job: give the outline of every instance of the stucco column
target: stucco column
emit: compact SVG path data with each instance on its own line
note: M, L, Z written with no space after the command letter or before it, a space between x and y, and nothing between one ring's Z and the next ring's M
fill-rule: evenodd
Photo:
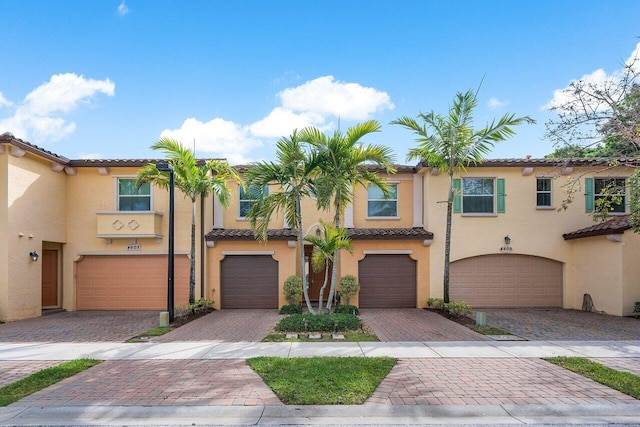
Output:
M414 174L413 177L413 228L423 228L423 176L418 174Z

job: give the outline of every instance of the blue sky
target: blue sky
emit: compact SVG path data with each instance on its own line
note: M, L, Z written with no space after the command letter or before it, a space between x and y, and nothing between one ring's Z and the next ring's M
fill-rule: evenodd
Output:
M543 156L554 149L542 137L550 113L543 108L572 80L588 76L612 76L631 55L640 52L639 0L524 1L330 0L315 1L255 0L197 1L135 0L0 0L3 28L0 39L0 132L12 132L15 136L69 158L158 158L149 147L162 135L174 137L195 148L199 157L225 157L233 164L273 158L275 141L295 129L314 124L329 133L372 118L383 124L383 131L364 140L393 147L398 163L406 163L406 151L415 144L411 132L389 124L390 120L433 110L445 115L456 92L481 86L475 124L479 127L507 112L532 116L539 124L518 126L516 136L495 148L490 158Z

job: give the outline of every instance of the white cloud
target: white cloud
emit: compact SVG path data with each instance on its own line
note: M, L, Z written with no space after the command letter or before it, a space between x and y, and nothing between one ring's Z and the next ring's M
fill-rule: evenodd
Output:
M342 120L368 120L375 112L395 108L387 93L355 83L348 83L336 81L333 76L323 76L298 86L286 89L275 95L281 100L281 105L274 108L263 118L251 124L245 125L218 118L205 122L192 118L185 120L180 129L166 129L161 133L160 137L171 137L191 147L195 137L197 151L210 153L214 156L225 158L232 164L246 163L257 158L256 151L263 146L270 143L283 136L289 136L294 129L301 129L308 126L315 126L325 133L334 127L334 121L339 115Z
M616 70L609 75L604 69L597 69L591 73L583 75L580 79L573 80L564 88L553 91L553 98L541 109L546 109L557 108L568 103L574 99L571 89L571 85L580 82L596 88L603 88L619 82L624 70ZM640 43L638 43L624 65L632 67L633 72L640 73ZM584 98L584 100L593 104L592 107L595 109L607 108L595 99Z
M85 153L87 154L82 154L80 157L80 159L89 160L98 159L102 159L103 157L104 156L100 153Z
M495 97L491 97L493 98L490 98L487 104L487 107L491 110L497 110L502 108L508 105L508 101L502 101Z
M276 138L290 135L294 129L301 129L310 126L315 126L321 129L326 129L325 118L321 114L312 112L304 113L296 113L286 108L278 107L270 112L268 116L250 125L249 130L253 136L265 138Z
M101 93L110 96L114 96L115 85L108 79L102 80L87 79L72 73L52 75L49 82L42 84L27 95L22 103L18 105L13 115L0 120L0 132L9 131L20 138L42 140L57 141L73 133L76 127L75 123L69 122L62 116L84 105L90 104L92 98Z
M119 6L118 5L117 12L118 14L123 16L129 13L129 10L124 1L122 1Z
M0 107L7 106L11 106L13 103L6 99L3 94L4 93L0 92Z
M276 95L281 99L283 107L294 112L304 112L321 114L327 116L339 117L349 120L364 120L369 118L375 113L387 109L391 110L395 108L388 94L369 87L364 87L357 83L348 83L336 81L333 76L323 76L307 82L297 87L286 89Z
M251 137L248 128L220 118L216 118L207 122L203 122L194 118L190 118L185 120L180 128L172 130L168 129L163 130L160 136L176 139L191 148L195 137L196 151L211 153L216 157L226 158L232 164L248 163L251 152L263 145L261 141Z

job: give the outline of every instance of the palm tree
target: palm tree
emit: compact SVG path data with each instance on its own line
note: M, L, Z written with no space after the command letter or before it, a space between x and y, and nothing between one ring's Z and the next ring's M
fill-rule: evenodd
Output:
M390 123L402 126L415 134L418 147L411 149L408 154L407 159L412 160L418 159L428 166L437 168L449 176L449 183L447 203L445 246L444 277L444 302L449 303L449 276L452 212L452 207L454 199L453 176L458 169L465 170L466 165L481 163L485 155L490 152L495 143L503 141L516 134L511 127L525 123L536 123L530 116L517 117L511 113L507 113L497 121L494 120L483 128L477 130L473 129L473 113L478 104L476 92L469 90L465 93L457 93L448 114L443 116L432 111L428 113L421 113L417 116L424 122L420 125L415 119L404 116Z
M321 228L321 234L316 236L311 235L304 238L305 241L313 244L314 248L312 256L312 262L313 270L318 272L325 268L325 279L319 293L319 311L323 312L323 298L329 277L329 263L334 262L335 256L339 250L345 249L352 253L353 246L350 238L347 232L344 228L337 228L333 225L320 220Z
M248 187L263 188L273 183L279 187L279 191L264 195L255 202L247 215L257 240L267 241L269 222L274 213L282 211L289 226L297 230L297 237L301 266L301 271L305 301L310 313L315 314L309 299L308 288L308 280L304 266L304 250L302 225L301 202L302 198L310 196L314 190L313 177L318 165L318 158L311 150L306 152L295 129L289 138L281 138L277 143L277 162L262 162L253 164L246 174L245 182Z
M327 136L318 129L314 127L305 128L300 134L301 139L311 144L317 152L320 160L317 177L315 183L318 207L328 210L331 205L335 209L334 220L334 226L340 229L345 207L353 201L353 187L357 185L367 186L371 183L380 187L386 197L390 196L386 182L366 166L373 163L381 166L389 173L396 173L393 164L393 153L390 148L380 145L362 145L361 140L366 135L381 131L381 126L377 121L371 120L348 128L346 134L336 130L331 136ZM327 300L327 309L331 309L337 281L339 259L337 250L334 257L330 291Z
M174 185L190 199L192 203L191 232L191 248L190 255L191 259L189 289L189 303L193 304L195 300L195 238L196 204L198 198L207 196L213 193L220 201L223 206L227 206L230 195L230 190L226 181L231 178L239 180L237 172L225 162L210 160L203 163L197 161L194 153L179 142L170 138L160 138L151 148L162 152L174 170ZM170 180L168 172L160 172L152 162L139 171L136 181L138 186L145 182L149 182L162 189L168 189Z

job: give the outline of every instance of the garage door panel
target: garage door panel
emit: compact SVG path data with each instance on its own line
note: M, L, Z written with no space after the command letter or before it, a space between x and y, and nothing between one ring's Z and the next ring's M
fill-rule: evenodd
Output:
M368 255L359 262L359 282L361 287L359 295L359 304L361 308L416 308L416 262L407 255Z
M464 301L475 307L562 307L562 264L556 261L539 257L513 254L503 255L485 255L451 262L450 298L455 301Z
M248 309L278 308L278 263L269 255L232 255L224 258L221 262L221 308Z
M76 309L81 310L159 310L166 309L167 303L167 256L162 256L131 255L129 256L86 256L76 264ZM190 262L186 256L176 256L174 263L175 276L174 281L174 300L176 305L188 302L188 286Z

